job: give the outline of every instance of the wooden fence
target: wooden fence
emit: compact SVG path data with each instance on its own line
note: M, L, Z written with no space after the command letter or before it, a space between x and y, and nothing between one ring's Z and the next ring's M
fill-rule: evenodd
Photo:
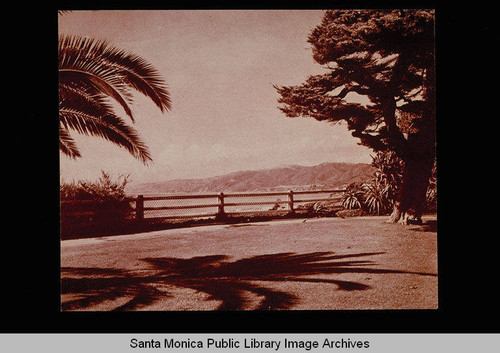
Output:
M105 222L120 216L127 212L137 221L141 222L146 219L189 219L213 217L222 219L232 214L249 214L257 212L261 213L275 209L285 211L292 214L299 209L303 209L304 205L327 201L330 205L336 203L340 206L341 194L346 190L340 189L331 190L298 191L278 192L244 193L228 193L188 195L172 195L150 196L139 195L135 197L130 197L123 201L100 202L87 200L83 201L61 201L61 217L71 222L80 220L84 222L99 219ZM231 211L232 208L243 206L265 206L273 204L273 208L246 211L242 210ZM195 213L188 212L184 214L174 211L190 211L195 209ZM329 197L313 197L322 194Z
M344 190L329 190L247 193L228 193L193 195L163 195L159 196L141 195L130 197L120 201L115 200L99 201L86 200L78 201L61 201L60 210L61 237L65 239L96 234L119 234L123 232L138 231L142 230L146 227L167 223L176 223L195 220L212 219L223 221L229 218L237 222L239 217L272 217L293 215L298 216L309 216L317 214L329 214L341 208L341 198Z
M297 191L279 192L247 193L226 193L199 195L181 195L159 196L150 196L138 195L135 199L135 214L137 222L146 219L169 219L192 218L215 217L219 219L223 219L232 213L242 214L249 213L255 213L255 210L249 211L228 211L228 208L239 206L245 206L286 205L286 210L291 214L295 213L297 204L304 204L322 202L337 203L340 205L341 194L346 190L343 189L336 189L332 190ZM215 210L211 212L205 212L186 215L163 215L160 213L166 213L177 210L209 209L210 208ZM207 203L186 204L187 200L211 200ZM304 198L307 195L318 195L320 194L328 194L328 197ZM248 201L249 198L268 198L268 200L260 201ZM227 202L228 199L246 199L239 202ZM285 196L285 200L278 199L269 201L270 197L281 197ZM166 205L156 205L165 200L171 204Z

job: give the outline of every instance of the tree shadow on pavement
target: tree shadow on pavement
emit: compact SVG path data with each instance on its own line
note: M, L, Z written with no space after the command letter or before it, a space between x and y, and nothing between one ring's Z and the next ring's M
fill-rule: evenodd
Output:
M409 229L411 230L425 232L437 232L437 228L438 224L437 220L430 220L423 223L423 224L418 227L414 228Z
M362 259L382 254L376 252L336 255L331 252L315 252L305 254L283 253L255 256L234 261L229 261L229 257L224 255L201 256L188 259L176 258L149 258L141 259L150 265L150 270L133 271L113 269L62 267L61 294L71 298L62 302L62 310L93 310L92 306L103 302L126 298L126 302L118 306L113 310L138 310L173 295L158 287L171 286L199 291L207 294L210 300L221 301L218 310L247 310L250 303L249 295L260 298L256 310L267 310L288 309L298 302L299 298L293 294L263 286L259 283L264 281L285 282L323 283L336 286L337 290L352 291L370 289L368 285L362 283L328 278L312 278L308 276L349 273L414 274L425 276L436 276L436 274L373 268L374 262Z

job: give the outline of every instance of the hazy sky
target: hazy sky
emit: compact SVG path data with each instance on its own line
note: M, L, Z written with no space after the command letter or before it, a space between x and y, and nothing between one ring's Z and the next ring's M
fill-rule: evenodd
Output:
M371 163L370 150L357 144L358 140L352 137L344 125L334 125L308 118L287 118L277 107L278 95L272 85L302 84L309 75L324 72L323 68L313 61L307 37L311 30L320 23L324 11L286 10L223 10L127 11L75 11L59 16L59 33L75 34L108 40L112 44L141 56L153 65L163 76L169 88L173 110L163 113L139 93L132 108L136 119L135 126L151 153L154 162L146 167L126 151L111 143L96 137L87 137L72 133L83 157L72 161L64 155L60 156L61 180L95 180L103 169L113 175L129 174L133 183L181 178L195 178L219 175L235 171L269 168L289 164L314 165L326 162Z

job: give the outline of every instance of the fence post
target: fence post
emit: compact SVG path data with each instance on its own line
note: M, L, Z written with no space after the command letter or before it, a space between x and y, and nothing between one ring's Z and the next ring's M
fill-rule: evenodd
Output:
M218 197L218 214L217 212L216 219L218 220L222 220L226 218L226 214L224 208L224 194L225 193L221 192Z
M294 204L293 191L291 190L289 190L288 196L289 212L290 214L294 214L295 213L294 208Z
M143 195L138 195L136 201L136 219L138 222L142 222L144 219L144 199Z

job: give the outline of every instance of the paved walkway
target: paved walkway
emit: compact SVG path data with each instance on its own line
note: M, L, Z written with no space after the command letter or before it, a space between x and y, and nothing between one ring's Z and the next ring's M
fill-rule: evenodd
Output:
M271 222L208 226L166 230L130 235L61 241L62 310L149 310L284 310L437 309L437 237L435 216L424 216L424 223L421 227L386 223L387 217L331 218L280 220Z

